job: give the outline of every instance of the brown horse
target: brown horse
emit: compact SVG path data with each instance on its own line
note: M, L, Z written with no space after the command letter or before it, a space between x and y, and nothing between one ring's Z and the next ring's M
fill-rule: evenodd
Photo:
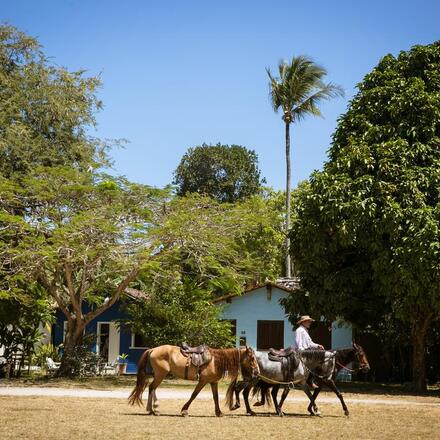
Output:
M215 407L215 414L219 417L223 415L219 407L218 390L218 381L223 377L228 376L236 380L241 369L251 372L251 377L257 377L259 373L259 367L253 350L249 347L238 349L208 349L211 355L211 360L200 369L187 363L188 358L182 355L180 347L169 345L163 345L145 351L138 362L137 383L129 397L129 403L142 405L142 395L148 383L146 370L148 363L153 371L153 380L149 386L148 402L146 409L149 415L158 415L158 411L153 406L157 407L155 390L169 373L180 378L199 380L190 398L181 409L182 416L188 415L188 407L207 383L211 385Z

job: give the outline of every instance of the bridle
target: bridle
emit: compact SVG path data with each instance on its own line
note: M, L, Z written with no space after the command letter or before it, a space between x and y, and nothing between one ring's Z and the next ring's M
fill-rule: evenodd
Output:
M360 354L358 349L356 349L356 356L359 364L358 368L354 369L351 369L344 365L339 362L336 362L337 365L346 370L352 373L362 370L367 367L369 367L369 364L364 362L362 362L359 360L359 356Z

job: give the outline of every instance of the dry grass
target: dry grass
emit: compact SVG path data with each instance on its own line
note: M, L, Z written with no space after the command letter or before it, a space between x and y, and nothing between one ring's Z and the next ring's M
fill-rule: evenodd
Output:
M219 439L265 439L273 437L277 439L301 437L319 439L337 438L356 439L437 439L440 426L440 408L429 406L409 406L350 404L350 396L346 395L347 403L351 411L351 416L347 418L343 416L340 406L335 404L321 403L321 408L324 414L322 418L311 417L306 414L304 403L286 403L285 410L288 415L283 418L268 414L267 410L261 410L258 417L245 416L243 408L233 413L225 412L224 418L215 418L214 413L213 402L206 400L195 400L190 408L190 417L186 418L179 417L181 405L185 402L178 400L162 400L160 409L162 415L158 417L146 416L144 408L128 407L126 400L112 399L95 399L36 397L0 397L0 438L39 439L127 439ZM433 399L427 397L427 402Z

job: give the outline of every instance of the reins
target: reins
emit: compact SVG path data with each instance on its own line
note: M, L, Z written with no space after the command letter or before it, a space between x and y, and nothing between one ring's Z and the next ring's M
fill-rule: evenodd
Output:
M266 382L272 384L288 385L292 385L296 383L298 383L302 381L302 379L297 381L293 381L287 382L277 381L273 379L271 379L261 374L259 374L258 377L262 379Z

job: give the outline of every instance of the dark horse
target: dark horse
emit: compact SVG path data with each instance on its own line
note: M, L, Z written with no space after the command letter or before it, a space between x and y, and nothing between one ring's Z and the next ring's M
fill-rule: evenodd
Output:
M366 372L370 370L368 360L362 347L354 343L351 348L335 350L330 352L321 350L313 350L297 351L296 355L305 368L306 372L313 377L313 381L318 385L311 396L307 393L310 399L308 410L312 415L320 415L319 411L315 403L317 397L323 386L326 386L335 392L341 402L345 415L350 415L342 395L335 385L335 379L339 371L344 368L348 369L347 365L354 361L358 366L355 371L359 370ZM240 407L239 393L243 389L243 395L248 413L252 415L256 414L250 408L248 398L251 389L253 389L253 395L261 393L262 400L255 405L261 405L266 402L270 403L270 390L277 414L281 416L285 414L282 411L282 406L290 390L290 384L278 384L274 382L270 383L261 379L256 382L250 378L243 372L244 380L237 383L235 390L236 398L236 404L230 408L235 409ZM281 400L278 405L277 398L278 391L282 387L284 388ZM315 361L313 368L311 362ZM292 378L292 384L295 378Z
M191 403L207 383L211 385L215 407L216 416L222 415L219 405L218 392L218 381L226 375L236 380L240 370L247 371L248 376L255 377L259 374L259 369L254 352L251 348L231 349L208 349L210 354L210 360L200 368L188 364L188 358L183 355L179 346L163 345L145 351L138 362L137 381L136 385L129 397L129 404L142 404L142 395L147 385L147 365L153 370L153 380L149 386L149 391L147 407L147 413L153 415L159 415L153 407L153 400L155 408L157 400L155 390L169 373L181 378L193 380L199 380L190 398L182 408L181 413L184 416L188 415L188 409Z

